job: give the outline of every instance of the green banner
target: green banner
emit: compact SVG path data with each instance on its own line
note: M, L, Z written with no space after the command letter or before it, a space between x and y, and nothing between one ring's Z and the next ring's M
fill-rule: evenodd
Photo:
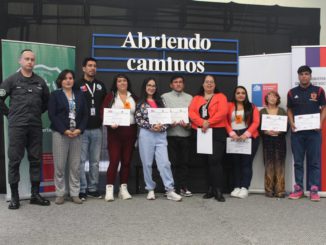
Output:
M2 66L3 72L2 77L5 79L12 74L16 72L21 68L18 62L22 49L30 49L35 53L36 60L34 68L34 72L41 76L46 82L51 92L56 89L55 81L60 72L64 69L75 69L75 47L52 44L37 43L8 40L2 40ZM43 158L41 191L46 192L54 192L53 177L52 137L51 132L49 128L50 124L47 113L42 114L43 130ZM21 164L20 170L21 176L20 187L20 193L23 198L24 195L28 196L30 192L29 173L29 166L25 152L25 157ZM8 169L8 163L7 152L8 142L7 119L4 120L5 143L6 165L6 172ZM9 193L8 184L7 186L7 198Z

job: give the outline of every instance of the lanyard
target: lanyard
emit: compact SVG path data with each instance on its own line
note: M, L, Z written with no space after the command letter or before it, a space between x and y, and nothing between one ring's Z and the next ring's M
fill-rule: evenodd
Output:
M85 84L88 90L91 95L92 99L92 105L93 107L95 103L94 102L95 85L95 82L93 82L93 89L92 91L87 83L85 83Z

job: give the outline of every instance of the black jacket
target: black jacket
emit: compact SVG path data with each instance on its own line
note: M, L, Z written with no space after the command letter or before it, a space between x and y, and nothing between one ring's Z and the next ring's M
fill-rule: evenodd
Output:
M8 117L10 127L33 126L42 126L41 116L43 112L47 110L48 101L49 97L49 90L45 81L39 76L33 73L31 77L24 77L21 72L17 72L9 77L0 84L0 109L2 113ZM9 109L5 103L5 99L9 96L10 98Z

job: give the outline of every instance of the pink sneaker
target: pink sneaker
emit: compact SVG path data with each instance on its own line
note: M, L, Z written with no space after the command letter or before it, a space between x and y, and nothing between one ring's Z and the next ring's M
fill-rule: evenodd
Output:
M290 199L294 200L299 199L303 197L304 193L300 186L296 184L294 186L294 191L287 197Z
M316 202L320 201L320 197L318 193L318 187L316 186L311 186L310 195L310 200L312 201L316 201Z

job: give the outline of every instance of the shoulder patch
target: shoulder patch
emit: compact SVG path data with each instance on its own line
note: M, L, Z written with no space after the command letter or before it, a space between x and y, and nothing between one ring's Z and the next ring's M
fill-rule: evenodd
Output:
M4 97L6 94L6 90L4 89L0 89L0 97Z

